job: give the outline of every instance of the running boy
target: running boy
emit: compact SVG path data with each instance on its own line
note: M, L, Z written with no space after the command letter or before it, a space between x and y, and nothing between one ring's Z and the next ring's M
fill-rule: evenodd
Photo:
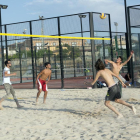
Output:
M11 75L10 71L10 67L12 66L11 61L10 59L9 59L5 61L5 67L3 71L3 83L6 93L6 94L0 101L0 107L1 111L3 108L1 104L2 102L10 96L11 93L17 106L17 108L21 108L24 107L20 105L17 98L16 99L15 91L12 86L12 84L10 80L10 77L12 76L16 76L16 73L12 73Z
M41 71L38 75L36 80L36 84L38 84L38 91L36 99L36 104L38 104L38 99L40 95L40 94L42 91L43 89L44 93L44 98L43 103L45 104L46 103L46 99L48 90L47 84L50 80L51 74L51 69L50 71L51 65L49 62L47 62L43 65L45 65L45 69Z
M118 86L113 79L112 75L113 76L114 76L119 79L120 82L122 83L123 87L127 87L126 86L122 81L119 76L115 74L111 71L109 69L105 69L105 67L103 63L99 58L96 62L95 66L97 71L98 71L94 80L91 84L92 85L94 85L96 81L97 81L100 76L105 80L108 86L108 90L107 94L105 98L105 105L115 113L118 115L118 119L123 117L123 115L118 112L110 103L110 101L116 101L114 102L122 104L130 108L134 113L135 115L136 113L136 108L135 110L134 106L131 105L120 99L121 97L120 90Z

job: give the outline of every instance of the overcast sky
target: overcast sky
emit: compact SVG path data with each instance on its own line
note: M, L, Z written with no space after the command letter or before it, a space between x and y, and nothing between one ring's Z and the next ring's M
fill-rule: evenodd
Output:
M59 16L73 14L87 12L99 12L108 13L111 15L112 31L115 31L114 22L118 22L119 26L118 27L118 31L125 31L125 15L124 4L124 0L0 0L0 3L3 4L8 5L8 7L5 11L5 9L2 9L2 23L5 24L19 22L25 21L34 20L39 18L39 14L40 16L44 16L46 18ZM140 0L127 0L127 6L140 4Z

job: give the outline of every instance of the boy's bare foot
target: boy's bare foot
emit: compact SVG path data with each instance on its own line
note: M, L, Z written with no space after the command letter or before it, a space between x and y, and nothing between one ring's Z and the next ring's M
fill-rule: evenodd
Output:
M16 107L19 108L17 109L22 108L24 107L20 105Z
M39 102L35 102L35 105L39 105Z
M136 116L136 110L134 106L132 106L132 110Z
M0 103L0 110L3 110L4 109Z
M123 118L123 115L121 114L119 114L117 118L118 119Z
M43 104L46 104L46 102L43 102Z

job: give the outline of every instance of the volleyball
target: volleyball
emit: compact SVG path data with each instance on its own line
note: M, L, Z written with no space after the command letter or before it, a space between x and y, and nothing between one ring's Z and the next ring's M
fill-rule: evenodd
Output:
M101 19L105 19L106 17L107 16L103 13L101 13L100 16Z

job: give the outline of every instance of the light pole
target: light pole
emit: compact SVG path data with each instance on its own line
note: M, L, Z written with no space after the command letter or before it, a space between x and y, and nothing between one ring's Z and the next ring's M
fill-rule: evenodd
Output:
M118 23L116 22L114 22L114 24L116 27L116 35L117 37L118 28L117 30Z
M116 51L117 54L115 55L118 55L118 45L117 38L117 34L118 30L117 29L118 23L116 22L114 22L114 24L116 27L116 34L115 39Z
M44 17L43 16L39 16L39 18L41 21L41 35L44 35L44 26L43 19ZM44 50L44 38L42 36L42 47Z
M1 9L7 9L8 5L1 5L0 3L0 33L2 33L2 22L1 13ZM2 70L4 67L4 49L2 45L2 35L1 37L1 43L2 57Z
M85 51L83 43L83 39L82 40L83 55L83 60L84 72L84 76L86 76L85 67L86 69L85 58ZM80 15L82 14L78 15L80 19L81 27L81 35L83 38L83 31L82 22L82 18L85 18L87 16L85 15Z
M26 39L25 41L24 47L25 49L25 57L27 60L27 56L26 45ZM28 29L24 29L23 34L26 34L26 30Z

